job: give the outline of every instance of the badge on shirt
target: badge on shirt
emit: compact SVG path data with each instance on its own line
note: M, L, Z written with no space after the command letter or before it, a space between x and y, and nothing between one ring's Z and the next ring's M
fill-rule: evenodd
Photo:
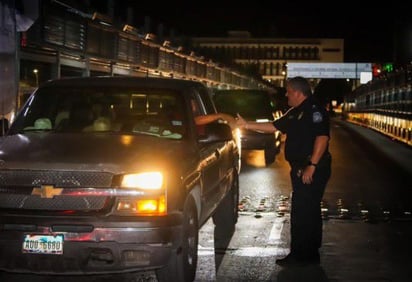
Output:
M314 112L312 118L313 118L313 122L315 123L319 123L322 122L323 118L321 113L319 112Z
M298 115L297 119L300 120L302 118L303 114L303 112L302 112Z

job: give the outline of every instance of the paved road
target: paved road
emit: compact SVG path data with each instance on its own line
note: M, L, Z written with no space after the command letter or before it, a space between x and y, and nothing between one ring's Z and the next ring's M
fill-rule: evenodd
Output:
M199 264L196 281L256 281L256 277L260 277L260 281L296 282L321 281L357 282L412 281L412 259L410 255L412 248L412 221L411 210L404 206L400 214L387 214L383 210L375 219L365 212L349 218L336 210L328 215L325 211L323 247L321 249L321 266L283 268L275 264L275 259L289 253L289 215L287 194L283 193L289 189L289 182L276 174L277 188L285 197L283 203L286 208L284 216L280 217L274 212L279 206L279 202L272 201L273 211L258 213L252 211L258 207L260 198L268 192L257 189L252 192L254 199L245 199L245 209L241 214L237 228L226 248L217 250L213 257L213 224L207 224L202 229L200 242L210 242L210 245L204 245L199 252ZM334 126L339 126L350 132L351 136L363 145L362 149L375 156L391 169L399 171L405 185L412 189L410 178L412 166L412 148L397 142L373 130L339 120L334 121ZM255 172L254 181L267 181L263 175L267 167ZM282 199L282 194L269 195L271 199ZM217 262L214 273L210 267L214 258ZM254 203L249 210L247 204L249 200ZM253 181L249 181L248 185L253 187ZM244 265L249 265L247 270ZM255 248L250 246L260 246Z

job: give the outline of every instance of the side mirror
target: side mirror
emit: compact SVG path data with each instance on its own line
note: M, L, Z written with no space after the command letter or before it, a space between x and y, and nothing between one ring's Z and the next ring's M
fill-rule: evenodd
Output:
M217 122L213 123L207 124L205 126L205 133L199 138L199 142L201 143L222 142L233 140L232 130L230 126L226 124L222 123L218 123Z
M0 136L4 136L7 132L9 128L9 122L7 118L1 118L0 121Z

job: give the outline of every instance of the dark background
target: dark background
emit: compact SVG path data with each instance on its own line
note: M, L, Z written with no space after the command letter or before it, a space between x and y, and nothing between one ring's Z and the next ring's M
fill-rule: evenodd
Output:
M338 1L318 2L308 1L301 3L294 1L224 1L171 1L162 3L155 1L144 3L140 1L126 0L116 0L117 9L116 13L122 18L127 19L128 15L127 7L132 7L132 21L135 26L140 27L147 26L153 33L157 34L161 24L161 30L166 34L197 37L225 37L228 30L245 30L251 32L253 37L306 38L343 38L345 42L345 62L392 62L396 60L395 46L400 45L399 40L411 24L407 1L392 1L380 4L376 2L358 1ZM102 1L93 0L101 5Z

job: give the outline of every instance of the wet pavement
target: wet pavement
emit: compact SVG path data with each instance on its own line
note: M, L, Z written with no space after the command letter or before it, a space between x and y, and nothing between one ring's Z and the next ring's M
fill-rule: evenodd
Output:
M323 241L320 251L322 264L296 267L283 267L273 264L270 278L263 281L294 282L330 281L351 282L412 281L412 259L410 253L412 249L412 219L411 210L407 209L397 215L386 213L383 209L380 214L371 217L371 214L359 209L358 213L347 216L343 207L344 203L337 203L337 209L333 212L328 213L327 207L323 207L324 224ZM404 183L412 189L410 178L412 174L412 148L407 145L396 141L371 129L337 119L336 123L348 130L357 138L382 158L388 166L393 166L400 170L405 178ZM281 257L280 253L289 249L289 232L290 228L289 213L289 199L285 197L276 203L276 212L283 215L280 240L273 246L277 248L277 257ZM246 213L250 206L249 199L242 198L239 205ZM235 281L224 278L224 273L218 273L216 281ZM248 281L246 278L239 281ZM265 205L264 200L260 204ZM260 209L258 204L255 208Z
M411 210L407 210L402 214L393 217L384 215L374 220L369 220L366 216L362 219L362 213L357 219L349 219L337 216L324 220L323 244L321 250L321 265L281 269L272 281L340 281L344 282L377 281L412 281L412 260L410 251L412 250L412 223ZM412 148L405 144L396 141L371 129L346 122L337 120L338 123L354 133L361 138L379 154L388 161L388 165L395 166L404 172L405 180L405 185L412 189L410 178L412 174ZM285 226L286 232L289 227Z

